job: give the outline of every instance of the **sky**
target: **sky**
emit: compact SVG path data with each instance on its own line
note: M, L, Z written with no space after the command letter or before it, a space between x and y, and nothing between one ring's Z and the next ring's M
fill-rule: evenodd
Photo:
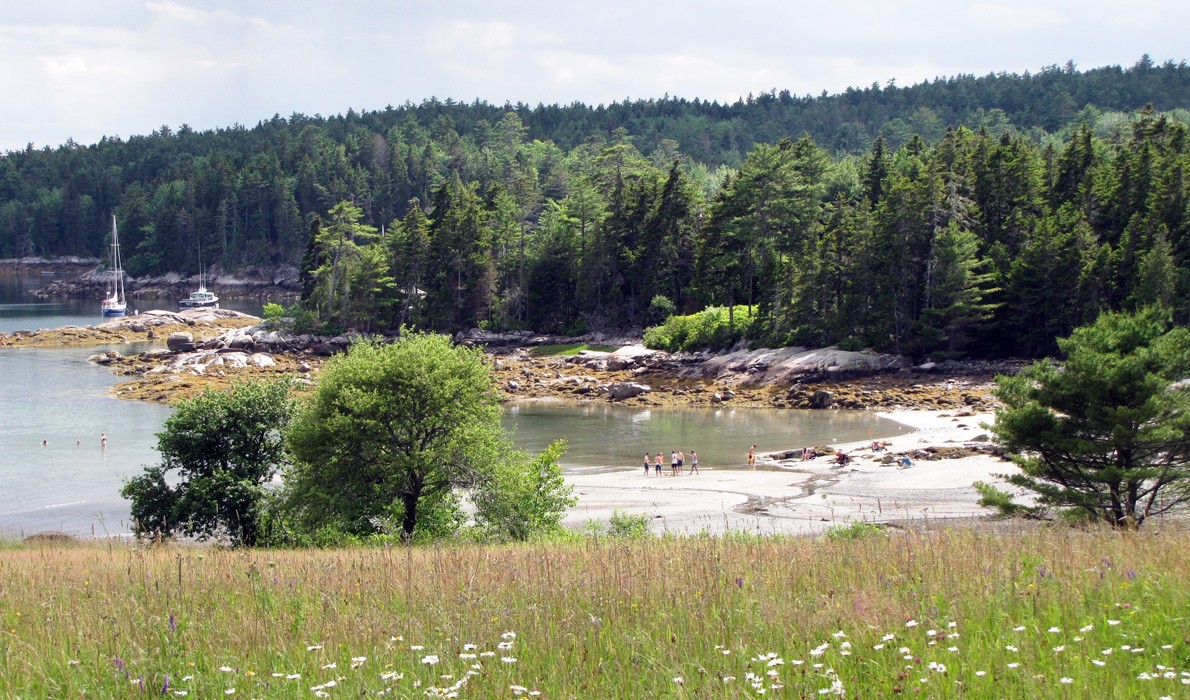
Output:
M241 125L250 127L277 114L333 115L437 98L495 103L594 104L669 96L725 102L771 90L816 95L895 80L900 87L959 74L1022 73L1072 61L1081 70L1110 65L1131 66L1146 52L1156 62L1190 60L1190 3L1167 0L993 0L973 3L954 0L719 0L171 0L0 0L0 78L5 100L0 112L0 151L96 142L105 136L123 138L185 124L198 131Z

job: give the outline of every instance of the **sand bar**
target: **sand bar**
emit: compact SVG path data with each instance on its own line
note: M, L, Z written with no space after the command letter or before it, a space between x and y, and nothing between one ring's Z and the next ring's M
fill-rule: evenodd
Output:
M809 535L853 521L888 522L920 519L983 516L991 513L977 505L978 495L972 487L974 481L1001 483L994 475L1015 472L1015 465L990 455L934 460L915 459L911 467L903 468L880 461L888 453L972 444L990 432L981 426L994 420L991 412L957 417L953 411L893 411L879 414L915 428L914 432L882 440L889 445L885 454L871 450L868 441L836 445L853 456L850 465L838 467L831 458L821 457L813 461L776 461L762 454L757 470L701 468L701 474L671 477L667 468L661 477L645 476L640 468L566 475L578 500L563 523L576 528L591 520L606 522L616 510L651 517L653 533L695 534L704 531L717 535L729 530L763 534Z

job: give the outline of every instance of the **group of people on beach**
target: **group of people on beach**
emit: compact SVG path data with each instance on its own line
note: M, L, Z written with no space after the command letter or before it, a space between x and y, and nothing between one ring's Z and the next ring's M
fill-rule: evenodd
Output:
M657 452L651 463L650 452L646 452L643 459L644 473L645 477L649 476L651 464L657 477L661 477L664 461L664 456L662 452ZM671 476L682 476L686 467L686 454L680 450L672 450L670 457ZM690 475L699 473L697 452L692 449L690 453L689 470Z

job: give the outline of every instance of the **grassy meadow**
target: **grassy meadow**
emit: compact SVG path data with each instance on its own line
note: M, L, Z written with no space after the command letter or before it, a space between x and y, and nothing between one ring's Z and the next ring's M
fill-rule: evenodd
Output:
M967 530L882 534L855 528L841 536L813 539L591 537L580 542L499 547L465 546L317 551L261 551L182 546L8 544L0 552L0 697L344 697L385 694L397 697L690 698L920 697L1187 698L1190 689L1190 533L1050 531L993 534Z

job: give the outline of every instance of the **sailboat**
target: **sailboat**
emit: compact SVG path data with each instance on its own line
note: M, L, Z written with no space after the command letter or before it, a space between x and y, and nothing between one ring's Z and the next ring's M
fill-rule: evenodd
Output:
M112 271L113 279L107 294L102 302L101 311L102 315L106 317L124 316L127 308L124 286L124 276L119 245L115 214L112 218L113 224L112 229Z

